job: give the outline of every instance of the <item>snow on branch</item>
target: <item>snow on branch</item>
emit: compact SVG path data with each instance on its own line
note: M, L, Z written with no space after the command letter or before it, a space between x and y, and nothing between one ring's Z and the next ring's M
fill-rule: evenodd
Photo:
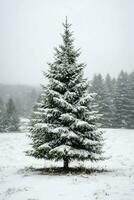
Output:
M91 95L87 93L88 94L84 94L80 99L79 103L80 105L84 105L88 103L93 101L94 99Z
M62 121L73 122L75 121L75 118L71 115L73 114L67 113L63 114L60 116L60 118Z
M60 137L63 138L69 138L67 139L72 138L79 138L77 137L79 136L72 131L68 129L70 128L66 127L58 127L56 128L55 128L51 130L53 133L60 134Z
M79 129L84 129L91 130L92 128L92 130L96 127L93 125L88 123L88 122L78 119L73 123L73 127Z
M62 98L59 98L55 97L53 98L55 102L56 102L59 107L64 108L68 110L74 110L74 107L69 103Z
M86 138L81 142L85 145L89 145L87 146L94 145L99 145L99 143L100 142L89 139Z
M61 134L61 138L68 138L66 139L77 138L78 140L79 136L72 131L68 131L70 132L64 133Z
M48 141L47 143L43 143L45 144L39 146L38 149L51 149L50 144Z
M34 127L36 130L39 129L47 130L48 132L50 124L46 123L36 123L34 126Z
M58 88L64 90L65 90L66 86L65 83L62 82L56 79L52 78L50 80L51 86L55 86L53 87Z
M69 156L70 158L73 157L71 158L84 159L92 158L95 159L99 159L100 155L96 153L92 153L86 150L82 149L76 149L68 145L61 145L57 147L56 147L49 151L51 152L48 153L58 155L60 154L62 156Z
M76 94L75 92L70 92L68 89L64 95L65 100L69 101L73 101L77 95Z
M62 96L60 93L54 90L50 89L47 90L47 95L52 97L56 97L61 98Z

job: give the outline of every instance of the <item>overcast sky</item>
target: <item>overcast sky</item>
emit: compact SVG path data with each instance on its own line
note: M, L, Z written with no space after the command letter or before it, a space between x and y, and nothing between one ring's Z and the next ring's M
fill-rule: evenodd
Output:
M86 77L91 79L94 73L100 73L104 74L109 73L113 76L117 76L117 75L121 69L130 72L134 70L134 0L0 0L0 83L38 85L41 83L45 82L42 72L48 69L47 62L51 62L53 59L53 48L62 42L60 34L63 31L61 23L65 20L65 16L68 16L69 22L72 23L72 29L74 32L75 42L75 46L81 48L82 54L79 61L85 62L87 65L85 72Z

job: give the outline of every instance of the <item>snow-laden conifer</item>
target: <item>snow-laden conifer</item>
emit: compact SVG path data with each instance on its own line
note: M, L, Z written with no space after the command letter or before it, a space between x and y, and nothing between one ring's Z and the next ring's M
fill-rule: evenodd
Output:
M130 73L128 77L128 81L126 82L127 88L126 86L127 90L126 92L128 96L128 105L126 114L127 116L127 123L125 127L125 128L129 128L134 129L134 72Z
M74 49L72 33L69 29L70 29L70 24L68 24L67 19L63 25L64 29L64 33L62 36L63 42L64 43L57 48L55 48L54 62L49 64L49 71L45 75L49 81L47 87L43 87L41 95L35 107L32 115L30 132L31 130L32 145L33 149L29 154L37 158L52 159L56 161L63 160L64 164L64 168L67 169L70 161L75 160L85 160L96 161L101 159L103 138L102 137L102 132L98 130L96 123L97 123L97 113L94 109L94 94L90 94L87 92L88 86L87 80L83 78L83 70L85 66L83 63L78 63L78 58L80 54L79 50Z
M130 88L128 80L128 74L122 71L121 72L118 77L116 85L115 98L114 97L115 113L115 118L114 116L115 123L114 123L116 128L127 128L127 126L129 119L129 113L130 99L129 94Z
M111 107L112 104L111 104L109 95L106 88L105 83L101 74L97 74L99 75L95 75L92 82L91 87L89 87L89 92L93 92L96 93L95 100L96 104L98 105L97 109L100 115L100 117L98 121L101 127L106 128L110 127L112 126Z
M18 114L16 110L15 104L12 98L9 98L9 99L6 105L5 111L3 115L3 130L6 132L10 132L19 131L19 125L20 127L19 122L20 122L19 119Z
M3 132L4 130L4 116L3 118L4 112L4 104L2 99L0 96L0 132Z

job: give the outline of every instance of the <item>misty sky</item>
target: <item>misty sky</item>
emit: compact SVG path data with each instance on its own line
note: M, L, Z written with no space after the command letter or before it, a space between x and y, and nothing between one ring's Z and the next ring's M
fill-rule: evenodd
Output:
M81 48L82 54L79 60L87 64L85 74L90 80L95 72L104 74L109 73L113 76L117 76L117 75L121 69L130 72L134 70L134 0L0 0L0 83L17 84L24 84L37 85L45 82L42 72L48 70L47 62L51 62L53 58L54 47L61 43L61 38L60 34L63 30L61 23L65 20L65 16L68 16L69 23L72 23L72 30L74 31L75 43L76 48Z

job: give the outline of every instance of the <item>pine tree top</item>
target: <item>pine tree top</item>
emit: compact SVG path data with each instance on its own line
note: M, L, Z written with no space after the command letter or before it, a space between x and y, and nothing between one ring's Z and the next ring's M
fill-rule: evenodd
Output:
M71 24L68 23L67 16L65 22L65 23L62 24L64 29L64 33L62 34L61 34L63 42L63 43L61 46L60 44L58 48L55 48L55 63L59 64L67 62L65 63L69 64L74 64L76 62L77 58L80 54L80 49L75 50L74 47L74 43L73 32L70 31Z

